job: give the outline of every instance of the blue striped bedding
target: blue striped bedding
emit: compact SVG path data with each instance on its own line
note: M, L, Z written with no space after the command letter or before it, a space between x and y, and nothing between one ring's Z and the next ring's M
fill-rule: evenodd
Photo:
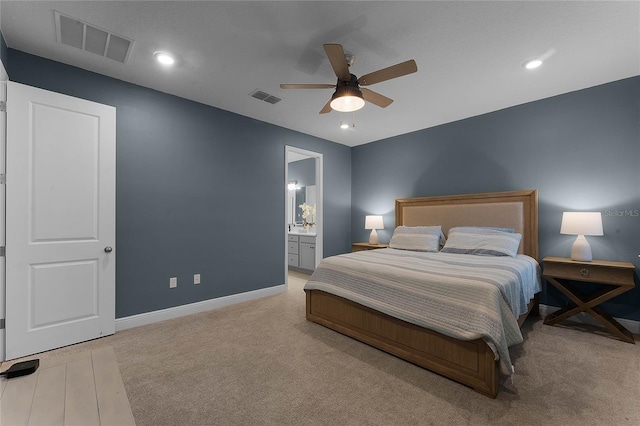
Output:
M390 248L345 254L324 259L307 282L304 289L316 289L340 296L392 316L460 340L474 340L482 337L500 361L500 369L503 374L511 374L512 368L508 347L521 342L523 338L517 323L517 317L525 312L528 301L541 289L539 264L532 258L524 255L513 257L480 256L465 254L418 252Z

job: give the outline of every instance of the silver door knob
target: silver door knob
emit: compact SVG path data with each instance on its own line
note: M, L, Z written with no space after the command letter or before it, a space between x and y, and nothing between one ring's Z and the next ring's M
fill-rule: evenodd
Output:
M104 252L108 253L112 252L112 247L108 246L104 248Z

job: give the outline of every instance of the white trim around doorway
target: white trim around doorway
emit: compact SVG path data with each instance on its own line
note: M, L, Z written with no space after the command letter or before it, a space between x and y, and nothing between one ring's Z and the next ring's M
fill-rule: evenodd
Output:
M304 156L310 158L315 158L316 194L316 247L315 252L316 260L315 264L318 265L323 258L323 206L324 202L323 195L323 154L287 145L285 147L285 168L283 187L285 194L285 212L287 211L287 202L288 194L287 183L289 182L288 175L288 165L291 157L296 157ZM288 289L288 240L287 215L285 213L284 218L284 269L285 283Z

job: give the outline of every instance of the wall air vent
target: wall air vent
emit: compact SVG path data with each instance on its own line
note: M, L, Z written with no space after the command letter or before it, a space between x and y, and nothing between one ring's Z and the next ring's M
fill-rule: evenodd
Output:
M269 94L263 91L257 89L252 92L249 94L253 97L257 99L262 100L266 102L271 104L275 104L281 101L282 99L275 96Z
M108 58L125 64L133 47L133 40L127 38L113 33L82 21L78 19L64 15L54 10L55 18L57 42L70 46Z

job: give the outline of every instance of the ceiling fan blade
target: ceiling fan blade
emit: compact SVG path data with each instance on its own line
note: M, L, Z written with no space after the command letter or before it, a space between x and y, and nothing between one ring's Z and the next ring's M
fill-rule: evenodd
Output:
M358 80L358 84L362 86L370 85L395 78L409 74L417 71L417 66L414 60L409 60L365 75L363 75Z
M348 81L352 78L345 58L345 54L343 48L340 44L324 44L323 46L327 56L336 75L340 80Z
M320 111L319 113L322 114L328 113L332 111L332 109L330 105L331 99L330 99Z
M382 108L385 108L391 104L393 100L385 96L366 88L361 88L362 95L365 101L372 103Z
M336 85L328 84L280 84L280 88L283 89L322 89L331 88L335 89Z

